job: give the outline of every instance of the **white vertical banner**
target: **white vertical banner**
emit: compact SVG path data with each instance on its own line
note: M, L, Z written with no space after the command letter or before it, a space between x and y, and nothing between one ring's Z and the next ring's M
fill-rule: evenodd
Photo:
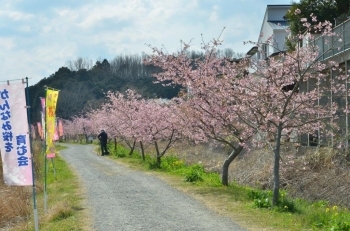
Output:
M3 175L5 184L16 186L25 186L33 184L32 166L30 145L29 130L27 118L27 113L25 91L25 83L12 83L0 85L0 146L3 168Z

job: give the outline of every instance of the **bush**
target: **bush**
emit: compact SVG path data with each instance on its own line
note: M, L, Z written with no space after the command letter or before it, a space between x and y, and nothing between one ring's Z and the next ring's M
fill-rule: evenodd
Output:
M271 202L272 192L270 191L252 190L249 190L251 191L248 191L248 197L253 200L253 207L258 208L271 208Z
M188 172L186 173L185 174L185 181L188 182L192 182L203 181L203 177L202 176L205 172L204 167L202 165L196 164L190 167Z
M270 191L254 190L250 190L248 193L248 198L252 199L253 201L253 207L258 208L271 208L272 206L271 202L272 196L272 192ZM297 211L296 206L294 201L287 198L287 193L284 191L280 191L279 197L279 201L277 202L276 207L277 211L284 212L295 212Z
M326 206L328 207L325 210L318 212L312 216L313 224L314 228L322 228L327 230L338 231L350 231L350 217L348 212L346 209L342 209L337 206L330 207Z
M169 172L183 168L185 166L184 161L178 159L180 158L173 156L167 156L163 158L161 164L161 169L162 169L166 171L170 171Z
M129 150L120 145L118 145L117 148L117 150L113 152L114 155L118 157L126 157L129 152Z
M148 155L146 155L146 161L148 164L148 169L152 170L156 169L160 169L159 168L156 158L153 158Z
M222 186L222 184L220 176L218 173L206 173L204 177L204 182L207 182L207 185L210 186L214 187L218 187Z
M295 212L297 211L296 206L294 201L287 198L287 193L284 191L280 191L279 200L277 203L277 208L279 211L286 212Z

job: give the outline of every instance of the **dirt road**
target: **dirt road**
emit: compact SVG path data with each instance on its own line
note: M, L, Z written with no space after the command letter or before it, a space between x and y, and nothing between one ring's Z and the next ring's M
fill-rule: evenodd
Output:
M90 145L84 145L64 144L69 148L60 151L61 156L66 160L80 177L87 194L87 204L90 209L93 222L93 230L102 231L135 231L142 230L163 231L167 230L172 231L229 231L242 231L246 229L240 227L229 218L220 216L189 196L171 187L161 180L154 176L130 169L116 163L106 157L97 155L93 150L94 146Z

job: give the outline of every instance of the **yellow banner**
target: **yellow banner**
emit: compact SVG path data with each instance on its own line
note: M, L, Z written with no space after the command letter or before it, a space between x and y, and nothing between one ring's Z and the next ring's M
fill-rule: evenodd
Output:
M54 137L55 131L55 123L56 111L56 107L58 96L59 91L55 90L47 89L46 92L46 117L45 115L46 123L46 144L47 150L46 148L46 153L48 157L54 157L55 155Z

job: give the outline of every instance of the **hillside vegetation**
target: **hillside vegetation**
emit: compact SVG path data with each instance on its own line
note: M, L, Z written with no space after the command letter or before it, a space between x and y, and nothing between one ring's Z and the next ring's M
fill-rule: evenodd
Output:
M120 56L110 61L105 60L101 61L97 61L94 65L90 66L86 60L80 59L73 62L68 62L67 67L62 67L48 78L44 78L36 84L29 87L30 96L31 114L32 122L40 121L41 117L40 113L41 109L40 97L45 97L45 91L46 87L52 88L60 90L57 105L57 117L67 119L82 113L86 110L93 108L97 108L104 101L105 95L108 91L116 91L123 92L128 89L133 89L146 98L171 98L178 95L180 87L165 87L159 83L153 83L156 79L151 75L160 69L150 66L145 66L142 62L142 56Z

